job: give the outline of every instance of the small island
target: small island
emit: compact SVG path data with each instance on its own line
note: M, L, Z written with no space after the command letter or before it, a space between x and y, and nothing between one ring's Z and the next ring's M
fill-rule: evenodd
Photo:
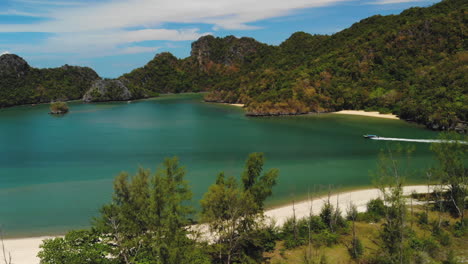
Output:
M50 110L49 114L57 115L61 115L67 113L69 110L68 106L66 102L52 102L50 105Z

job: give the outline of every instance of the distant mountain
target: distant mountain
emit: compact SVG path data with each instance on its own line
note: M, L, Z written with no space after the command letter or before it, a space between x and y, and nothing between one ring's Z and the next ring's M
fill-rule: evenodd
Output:
M428 8L410 8L399 15L375 16L365 19L338 33L328 36L296 32L279 46L272 46L247 38L204 36L192 44L191 56L181 60L168 53L159 54L145 66L123 75L117 81L102 81L92 69L66 66L60 68L39 70L29 67L25 61L14 55L4 55L0 57L0 106L5 106L54 100L82 98L86 94L86 101L121 100L142 98L163 93L175 93L193 91L210 91L205 97L206 101L246 104L247 115L280 115L335 111L343 109L363 109L394 113L405 119L424 124L433 129L448 129L467 130L468 103L467 0L445 0Z
M467 26L467 0L446 0L427 8L410 8L399 15L381 16L377 15L363 20L340 32L330 36L312 35L302 32L295 33L279 46L270 46L248 38L239 39L232 36L221 38L206 36L193 43L190 57L180 60L167 53L159 55L145 66L121 77L130 81L133 85L157 92L210 91L205 97L206 101L246 104L248 115L276 115L334 111L344 109L363 109L394 113L405 119L424 124L433 129L465 129L468 115Z

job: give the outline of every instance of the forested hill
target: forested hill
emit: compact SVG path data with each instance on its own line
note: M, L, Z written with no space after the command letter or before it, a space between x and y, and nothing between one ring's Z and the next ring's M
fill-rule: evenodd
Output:
M36 69L29 67L25 61L14 55L0 55L0 106L83 98L87 101L125 100L153 96L159 93L173 93L193 91L210 91L205 97L206 101L237 103L245 103L248 115L276 115L334 111L344 109L364 109L395 113L402 118L424 124L433 129L457 129L466 131L468 116L468 91L467 10L468 2L464 0L445 0L430 7L408 9L399 15L375 16L363 20L342 31L330 36L297 32L278 46L267 45L250 38L204 36L192 44L191 56L181 60L168 53L159 54L145 66L123 75L116 80L101 80L92 69L66 66L54 69Z
M65 100L80 99L93 82L100 79L97 73L90 68L65 65L59 68L49 69L39 69L31 67L25 60L18 56L13 54L0 55L0 107L10 106L24 104L44 103L57 100Z
M121 77L145 89L168 92L196 91L207 90L212 91L204 98L209 101L247 104L248 115L271 115L334 111L342 109L369 109L394 113L405 119L425 124L434 129L465 128L468 114L468 101L467 2L462 0L446 0L427 8L410 8L399 15L381 16L377 15L363 20L340 32L330 36L312 35L302 32L295 33L278 47L260 43L250 38L236 38L231 36L224 38L206 36L193 43L190 57L179 61L169 53L159 54L147 65Z

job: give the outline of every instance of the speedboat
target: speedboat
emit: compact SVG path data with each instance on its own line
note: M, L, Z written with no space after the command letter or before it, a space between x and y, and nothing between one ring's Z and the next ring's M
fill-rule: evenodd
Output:
M376 135L367 134L362 136L365 138L368 139L378 138L378 136Z

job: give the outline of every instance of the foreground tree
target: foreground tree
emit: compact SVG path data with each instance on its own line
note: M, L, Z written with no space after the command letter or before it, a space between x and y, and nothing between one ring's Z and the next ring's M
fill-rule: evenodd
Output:
M381 247L383 256L388 263L409 263L410 256L407 253L407 241L409 230L407 226L407 210L405 200L403 194L403 184L404 178L407 173L403 170L399 159L404 153L409 154L414 150L410 148L406 150L398 146L396 152L390 149L386 152L382 152L380 156L377 184L379 189L382 194L385 205L385 214L384 221L380 233Z
M193 211L192 207L186 204L190 201L192 195L187 183L184 179L185 169L179 166L177 158L165 159L162 167L152 177L149 170L140 169L132 178L126 173L120 174L116 179L114 185L114 193L112 202L101 209L101 216L95 219L92 231L76 232L71 232L64 237L44 241L40 255L42 264L51 263L143 263L210 263L209 257L202 252L201 245L189 238L192 233L188 228L191 222L190 216Z
M268 230L262 221L263 215L263 208L265 199L271 195L273 186L275 185L279 170L273 169L262 174L263 170L264 158L262 153L252 153L247 160L245 170L242 176L242 184L239 184L235 177L225 177L224 173L220 173L217 178L216 183L212 185L204 196L201 202L202 209L201 218L208 226L214 242L212 246L212 253L215 263L255 263L262 260L266 244L265 239L268 239Z
M349 206L347 210L347 219L351 221L352 221L352 240L349 246L346 247L348 247L348 251L350 255L353 259L358 259L363 255L364 249L362 243L356 234L356 228L355 223L358 217L358 211L356 205L351 202L350 202Z
M110 245L104 243L100 243L100 238L98 233L94 231L81 230L79 231L72 231L68 233L62 238L46 239L40 247L42 249L37 256L41 259L41 263L56 263L79 264L86 263L107 264L118 263L118 261L110 258L106 258L106 255L112 250Z
M447 187L445 198L445 207L455 216L461 219L460 223L464 226L464 218L466 206L466 198L468 194L468 150L467 137L456 133L441 133L439 137L440 141L432 144L431 149L434 153L439 163L438 167L434 169L435 174L441 184Z

